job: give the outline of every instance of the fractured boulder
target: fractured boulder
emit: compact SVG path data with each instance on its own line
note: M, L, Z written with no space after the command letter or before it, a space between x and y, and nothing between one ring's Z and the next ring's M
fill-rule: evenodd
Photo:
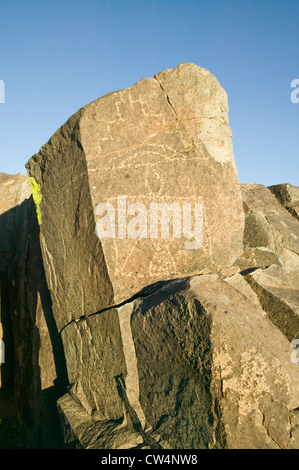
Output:
M273 265L265 269L257 269L245 275L245 279L249 284L258 297L263 309L268 315L272 322L283 332L291 343L294 339L299 339L299 290L295 290L290 283L289 279L281 267L277 265Z
M117 378L119 395L123 403L124 415L117 420L90 418L68 394L60 400L59 404L65 435L69 434L69 443L78 441L78 447L93 448L118 448L118 444L125 448L138 447L184 449L215 448L291 448L293 444L290 431L299 402L299 384L298 367L290 359L290 346L288 340L266 315L259 304L215 274L180 279L168 282L156 289L154 285L151 293L123 306L118 309L126 367L126 372ZM76 421L78 414L83 417Z
M14 396L19 420L30 434L31 445L56 445L58 413L65 447L91 449L234 449L297 448L298 444L299 375L292 341L298 338L299 222L288 210L296 205L293 190L279 203L278 192L260 185L239 185L232 147L226 94L214 76L193 64L182 64L140 81L128 89L113 92L83 107L64 124L26 165L30 178L0 176L0 194L3 198L0 231L0 278L3 296L1 301L12 320L14 367Z
M268 264L281 263L294 288L299 289L299 221L294 217L280 204L276 198L267 187L261 185L243 184L241 187L245 216L244 245L247 248L258 248L262 247L274 252L278 257L279 263L273 261Z
M214 76L207 71L192 64L182 64L174 69L161 72L153 78L146 78L127 89L111 93L83 107L63 125L27 164L29 175L40 189L40 202L41 242L49 287L52 295L55 318L60 329L73 319L122 302L153 282L204 272L216 272L231 265L242 252L243 212L237 173L233 155L226 94Z
M275 185L268 187L282 205L284 207L295 217L299 220L299 187L294 186L289 184L281 184L279 185Z

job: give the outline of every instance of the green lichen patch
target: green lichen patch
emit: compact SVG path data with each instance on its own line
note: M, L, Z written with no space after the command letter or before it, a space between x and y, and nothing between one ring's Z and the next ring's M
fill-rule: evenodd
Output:
M41 185L37 183L35 179L32 177L30 177L29 180L32 190L32 194L33 198L36 208L37 217L39 225L41 225L41 214L40 207L39 207L42 201L41 186Z

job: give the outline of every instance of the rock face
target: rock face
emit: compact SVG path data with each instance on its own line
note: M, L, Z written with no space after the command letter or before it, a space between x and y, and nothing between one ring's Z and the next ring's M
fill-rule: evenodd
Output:
M242 203L232 148L226 95L216 79L208 71L191 64L182 64L176 68L159 73L154 78L144 79L128 89L109 94L87 105L71 118L27 164L29 174L41 188L42 200L40 204L41 218L42 249L47 263L46 271L59 329L74 318L123 302L148 285L162 280L205 272L216 272L232 264L242 251L243 218Z
M117 420L93 419L69 394L59 400L60 412L64 420L64 428L73 430L66 438L78 447L93 448L121 448L126 442L126 447L140 447L184 449L215 448L290 448L299 444L292 436L291 430L299 400L299 384L298 365L290 361L290 344L284 335L265 314L260 304L252 301L254 293L244 280L246 292L234 287L214 274L191 277L169 282L145 297L141 297L118 309L123 341L126 371L115 378L126 414Z
M11 265L15 251L16 242L16 219L18 215L18 206L23 202L25 198L31 195L30 185L26 176L19 175L7 175L2 173L0 176L0 216L1 220L0 227L0 298L1 305L0 312L0 340L4 343L1 343L4 356L4 362L0 364L0 383L2 388L11 388L12 378L12 363L11 359L12 343L11 321L8 311L8 300L9 296L8 289L9 269Z
M32 447L59 447L58 415L63 447L90 449L299 449L299 222L294 211L296 188L283 185L283 197L279 198L280 190L258 185L239 185L232 151L226 95L215 78L207 71L191 64L181 65L134 84L131 88L109 94L84 107L69 119L27 164L29 176L2 186L17 177L0 176L0 190L4 213L0 218L2 313L11 319L11 352L15 361L13 388L19 423L25 428ZM32 196L20 189L30 187Z
M228 284L216 275L195 277L180 285L172 284L161 290L152 298L148 298L134 306L131 320L138 364L144 364L139 369L140 401L147 419L155 431L174 448L200 448L227 447L231 448L284 447L288 445L290 437L289 409L296 408L299 399L298 368L289 361L289 345L286 339L263 314L261 308L256 306ZM238 420L231 419L236 414L238 409ZM274 351L273 344L280 346ZM271 422L272 417L276 423L275 427ZM156 338L155 344L150 340Z
M31 191L28 177L19 174L17 175L8 175L1 173L0 176L0 212L1 216L0 235L0 277L2 280L6 280L8 276L8 272L15 248L15 227L16 207L20 205L25 199L31 197Z
M51 309L51 300L46 282L39 240L39 228L36 215L36 209L31 194L31 187L27 176L0 174L1 205L0 210L1 256L0 260L1 314L3 337L5 348L5 362L1 365L0 410L2 410L2 405L10 409L9 414L17 420L20 436L11 436L14 441L8 444L29 447L58 445L59 440L55 404L59 394L57 388L61 390L61 373L63 369L63 354L58 354L61 341L53 327L53 315ZM2 433L0 421L0 447Z
M294 216L299 220L299 188L288 184L282 184L280 185L274 185L269 187L269 188L283 206Z
M299 227L298 220L289 213L278 201L267 187L260 185L241 185L242 195L244 205L245 217L244 246L249 248L255 248L262 247L277 254L294 288L299 289L299 235L298 231Z
M291 342L296 339L299 339L299 290L293 289L287 276L282 268L276 265L273 265L265 269L258 269L246 275L245 278L257 295L264 310L272 321L284 334Z
M1 302L0 315L0 331L1 333L0 340L3 341L4 361L0 366L0 383L2 389L11 389L13 379L12 366L12 337L11 322L8 304L9 302L9 270L14 257L17 240L16 228L17 224L16 222L19 212L19 207L26 197L30 197L31 191L28 178L19 174L15 175L7 175L2 173L0 176L0 273L0 298Z

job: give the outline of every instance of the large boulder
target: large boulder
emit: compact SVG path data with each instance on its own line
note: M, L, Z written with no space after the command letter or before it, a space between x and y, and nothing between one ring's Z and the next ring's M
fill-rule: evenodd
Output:
M65 123L27 164L29 178L1 176L0 251L1 314L11 319L12 351L14 366L14 400L19 422L26 429L30 446L58 446L57 404L65 447L97 449L299 448L299 383L297 355L299 300L298 294L299 222L267 187L259 185L239 185L232 149L226 95L215 78L207 71L191 64L183 64L172 70L166 70L127 89L109 94L82 108Z
M63 125L28 163L27 168L35 189L41 232L41 241L48 283L53 301L54 314L59 330L73 319L120 303L134 295L147 285L163 280L199 273L216 272L232 264L242 251L243 213L237 173L233 155L226 94L212 74L192 64L182 64L172 70L166 70L151 78L146 78L127 89L111 93L83 107Z
M299 289L299 221L294 217L280 204L278 200L267 187L261 185L243 184L241 189L245 215L244 244L245 251L238 263L244 267L246 255L246 250L254 248L262 248L263 254L263 261L260 249L258 259L264 263L282 265L285 272L288 276L293 288ZM265 264L260 264L255 267L265 266ZM275 253L278 257L275 261Z
M245 278L257 295L264 310L272 321L284 334L290 342L299 338L299 290L295 290L290 284L289 279L282 268L277 265L272 265L265 269L257 269L245 275Z
M249 285L240 277L239 285L235 287L215 274L210 274L171 281L152 288L152 292L122 306L118 310L125 364L125 372L116 376L110 395L116 390L123 404L123 413L113 419L99 417L97 406L87 412L86 407L69 393L59 400L59 408L66 441L69 445L87 448L163 448L184 449L215 448L244 449L291 448L299 445L292 423L296 421L299 402L299 386L298 365L292 362L290 344L284 335L271 321L262 309ZM105 314L112 315L113 311L107 310ZM65 328L75 328L75 323ZM90 369L86 363L81 366Z
M294 186L289 184L281 184L279 185L275 185L268 187L271 191L276 197L281 204L295 217L299 220L299 187Z

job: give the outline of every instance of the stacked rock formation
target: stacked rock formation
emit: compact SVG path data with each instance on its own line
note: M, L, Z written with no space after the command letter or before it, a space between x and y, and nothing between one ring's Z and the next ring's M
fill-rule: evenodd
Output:
M28 297L43 292L41 301L30 304L29 315L38 338L28 343L39 364L38 374L31 362L30 373L37 377L35 391L28 386L28 401L37 396L40 404L31 424L20 414L25 427L39 429L45 446L54 428L46 428L44 416L55 418L53 406L57 404L64 445L81 448L160 448L183 449L216 448L299 448L299 366L295 349L299 335L299 222L296 216L296 188L285 185L268 188L260 185L240 185L233 154L226 93L212 74L192 64L181 64L174 69L164 71L149 79L144 79L127 89L109 94L83 107L65 123L27 164L32 193L27 240L34 240L31 251L20 247L25 253L17 284L10 273L7 281L22 306L24 275L35 262L40 268L40 276L30 272L30 280L26 277L25 289ZM15 302L15 331L24 316ZM16 258L16 250L12 249L5 270ZM25 240L23 230L16 240Z

